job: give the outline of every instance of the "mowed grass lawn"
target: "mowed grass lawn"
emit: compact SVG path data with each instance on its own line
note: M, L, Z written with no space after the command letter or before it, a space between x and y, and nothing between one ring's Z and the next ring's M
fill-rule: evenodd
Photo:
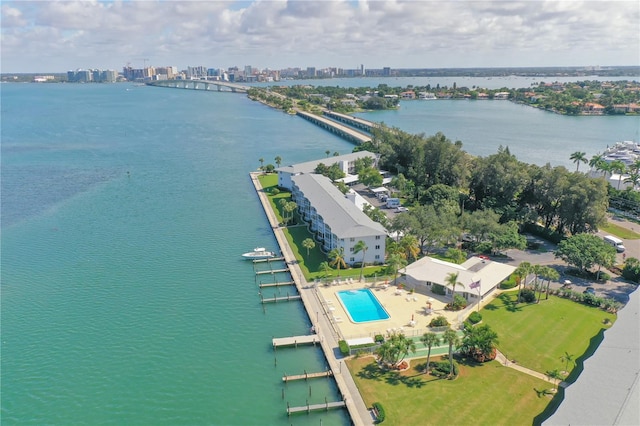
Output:
M552 389L552 384L503 366L496 361L483 364L460 364L460 375L454 380L439 379L416 370L415 366L423 365L426 359L411 359L411 368L405 372L381 372L372 357L349 359L347 363L367 406L371 406L375 402L380 402L383 406L387 417L383 424L388 426L421 425L519 425L532 424L535 417L545 409L551 400L551 396L543 395L541 391Z
M561 359L565 352L577 359L587 351L593 338L603 329L610 328L602 322L607 319L614 323L616 316L599 309L551 295L547 301L542 298L539 304L515 304L518 292L511 292L502 294L482 310L483 322L490 325L499 335L498 349L505 355L519 364L542 373L556 369L563 371L566 365ZM569 364L569 373L574 365Z

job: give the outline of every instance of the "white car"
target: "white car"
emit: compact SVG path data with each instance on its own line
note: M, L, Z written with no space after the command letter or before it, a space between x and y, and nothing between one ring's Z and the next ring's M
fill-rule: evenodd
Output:
M396 212L407 212L408 210L408 208L401 206L400 206L396 208Z

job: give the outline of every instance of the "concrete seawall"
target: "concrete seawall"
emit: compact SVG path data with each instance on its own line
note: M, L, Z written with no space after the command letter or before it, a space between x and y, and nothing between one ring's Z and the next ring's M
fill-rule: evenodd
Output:
M280 248L291 271L292 277L301 296L306 312L320 339L321 346L330 368L334 373L334 378L339 390L346 402L347 409L354 425L374 425L374 420L372 414L365 404L349 371L343 361L336 358L335 351L338 345L335 335L332 331L332 326L324 311L320 301L316 295L314 285L307 282L304 277L301 270L295 261L295 257L288 243L268 200L268 195L264 192L258 177L260 173L255 172L250 174L251 179Z

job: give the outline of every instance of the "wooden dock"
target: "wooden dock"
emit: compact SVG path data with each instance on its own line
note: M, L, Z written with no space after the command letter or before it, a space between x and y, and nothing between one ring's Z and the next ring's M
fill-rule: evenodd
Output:
M284 272L289 272L289 269L287 268L283 268L281 269L276 269L260 271L257 271L256 274L257 275L272 274Z
M278 297L266 298L262 298L261 301L263 304L266 303L275 303L283 301L301 300L301 295L297 294L299 295L290 295Z
M296 346L306 344L313 344L320 343L320 336L316 334L311 335L307 335L279 338L273 338L272 343L275 348L283 346Z
M261 288L273 287L284 286L288 286L293 285L296 283L293 281L284 281L284 282L264 283L259 284L260 289Z
M333 402L327 402L319 404L308 404L304 406L292 407L291 408L287 402L287 414L290 415L295 413L304 412L311 413L309 412L323 410L328 411L329 409L346 407L346 401L335 401Z
M306 380L314 378L318 378L334 376L332 370L327 370L322 372L308 373L305 370L304 374L294 375L285 375L281 378L285 382L299 380Z
M276 257L272 258L262 259L257 259L253 260L253 263L260 263L278 261L284 261L285 259L285 257Z

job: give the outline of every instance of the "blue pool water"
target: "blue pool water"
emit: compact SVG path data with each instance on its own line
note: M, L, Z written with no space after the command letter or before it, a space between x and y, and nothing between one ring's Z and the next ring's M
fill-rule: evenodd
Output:
M368 289L362 289L358 290L348 290L338 292L339 299L353 322L358 323L388 319L389 315L372 292Z

